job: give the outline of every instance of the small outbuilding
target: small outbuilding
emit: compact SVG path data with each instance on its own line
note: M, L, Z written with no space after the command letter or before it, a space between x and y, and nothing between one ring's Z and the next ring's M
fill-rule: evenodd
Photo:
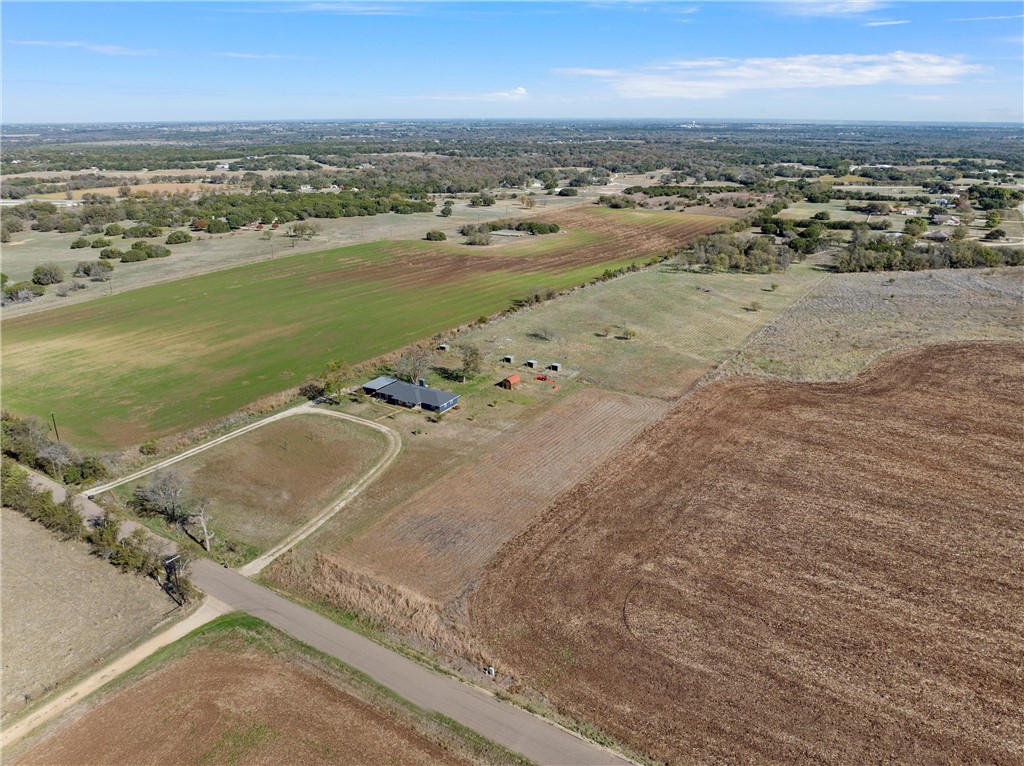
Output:
M553 363L548 366L548 369L557 372L561 371L562 367L561 363Z
M514 363L515 359L516 358L512 355L505 355L502 359L503 364L504 363L508 363L509 364Z
M536 360L530 359L525 362L526 366L532 369L536 369L538 367L538 363Z
M446 343L442 343L437 346L437 350L443 352L449 351L450 345Z
M518 374L511 374L497 384L504 389L511 390L522 381Z

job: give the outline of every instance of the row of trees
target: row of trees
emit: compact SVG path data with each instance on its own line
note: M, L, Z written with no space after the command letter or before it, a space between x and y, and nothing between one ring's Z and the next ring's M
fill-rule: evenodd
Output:
M931 244L923 247L910 237L880 237L856 236L835 256L835 269L842 272L887 271L917 271L931 269L958 268L969 268L1024 265L1024 248L991 248L973 240L955 239L945 243Z
M93 554L106 560L123 571L136 573L156 580L167 593L181 605L197 594L188 577L191 554L185 549L170 563L162 552L160 543L150 537L139 527L125 537L121 536L122 519L109 510L87 528L81 516L73 494L68 491L64 500L58 503L49 489L38 489L34 487L27 472L6 456L0 460L0 484L5 506L20 512L52 531L64 540L83 540L89 544Z
M698 266L708 271L733 271L751 273L772 273L785 270L789 267L792 255L789 248L775 245L773 237L761 236L745 238L736 234L718 233L697 238L692 245L679 253L680 262L688 266Z
M49 430L43 422L36 418L30 417L22 418L4 410L0 417L0 433L3 453L23 464L43 472L55 479L70 485L101 479L109 476L109 470L104 461L94 455L84 454L72 447L51 438Z

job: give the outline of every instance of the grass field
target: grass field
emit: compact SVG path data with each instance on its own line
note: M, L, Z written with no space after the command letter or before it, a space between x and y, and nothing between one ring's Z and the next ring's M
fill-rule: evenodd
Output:
M58 723L26 746L17 763L52 766L107 763L160 764L335 764L339 766L497 764L524 766L528 762L436 714L422 710L340 663L290 639L257 619L236 613L222 618L176 642L71 711Z
M244 559L249 560L274 545L324 509L349 486L375 464L386 448L385 439L379 432L339 418L316 415L298 415L268 424L176 464L169 469L188 479L194 495L209 499L210 529L216 536L215 541L245 552ZM129 498L135 487L149 480L145 478L117 488L118 496Z
M0 639L2 646L2 716L5 720L20 713L42 697L97 668L158 627L168 625L166 614L176 607L153 581L120 571L90 553L85 543L60 541L44 527L5 507L2 511L0 570L0 611L3 615Z
M601 212L595 231L579 226L545 238L534 238L477 252L459 244L418 242L379 242L276 260L137 290L73 307L5 320L3 354L5 406L16 412L46 416L52 411L71 442L94 448L122 447L212 421L260 397L293 387L338 357L357 363L507 307L512 300L538 289L576 286L605 270L660 251L657 244L641 242L648 221L617 220ZM679 241L720 226L721 219L667 214L673 225L660 228L659 243L675 231Z

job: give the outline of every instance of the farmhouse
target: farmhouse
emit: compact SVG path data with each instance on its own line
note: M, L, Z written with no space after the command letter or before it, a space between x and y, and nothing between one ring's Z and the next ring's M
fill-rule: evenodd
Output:
M425 382L421 379L418 386L387 377L378 377L361 386L366 393L390 404L412 408L419 407L424 410L439 412L444 412L452 408L458 403L459 395L426 386Z

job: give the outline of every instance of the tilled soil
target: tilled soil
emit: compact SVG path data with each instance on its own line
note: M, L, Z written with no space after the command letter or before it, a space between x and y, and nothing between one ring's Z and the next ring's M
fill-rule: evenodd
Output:
M470 601L470 618L501 664L576 718L587 720L656 758L676 763L1024 763L1024 564L1024 484L1024 344L955 344L896 354L849 383L781 383L740 379L710 384L641 435L549 510L538 524L503 549Z
M462 760L368 704L352 697L317 675L255 651L238 654L203 647L113 697L27 754L18 763L47 765L118 764L218 763L235 764L349 764L356 766L403 764L461 764Z

